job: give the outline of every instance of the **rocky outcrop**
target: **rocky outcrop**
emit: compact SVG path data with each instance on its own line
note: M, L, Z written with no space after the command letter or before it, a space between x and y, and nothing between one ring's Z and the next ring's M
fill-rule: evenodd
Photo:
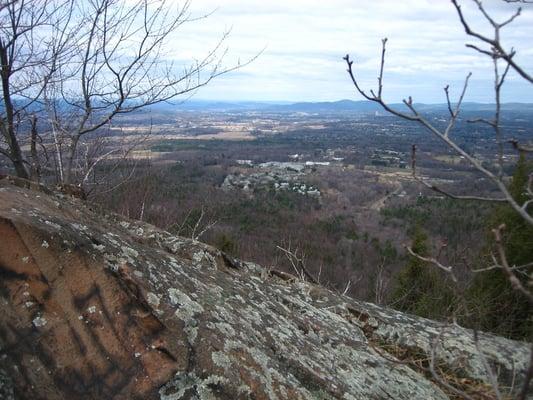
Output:
M513 384L516 389L524 379L529 345L482 333L477 344L470 330L442 324L342 296L282 273L233 259L204 244L171 235L144 223L126 220L63 194L48 193L18 186L2 179L0 187L0 398L57 399L349 399L447 399L453 395L443 382L468 391L475 397L477 392L491 393L486 364L496 373L503 393Z

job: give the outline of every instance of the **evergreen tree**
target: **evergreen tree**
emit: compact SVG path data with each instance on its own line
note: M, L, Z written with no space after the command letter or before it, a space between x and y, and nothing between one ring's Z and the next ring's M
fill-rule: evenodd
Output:
M452 291L446 285L446 281L435 267L424 261L414 256L409 255L408 263L399 273L396 278L391 300L391 304L397 309L424 317L436 319L442 319L450 315L454 302L454 297ZM412 236L412 244L411 248L413 252L421 256L427 256L429 253L427 234L418 226L416 226Z
M475 321L479 329L490 331L516 339L533 339L533 324L531 306L523 295L512 288L504 272L500 268L477 274L468 293L469 300L474 312ZM489 222L488 227L490 244L487 253L496 253L494 246L494 239L490 230L503 223L506 227L504 232L503 243L510 267L528 264L533 261L533 228L508 205L498 206ZM524 154L521 154L511 181L508 188L511 194L520 205L527 201L526 188L529 174L533 171L533 163L527 160ZM533 274L533 268L529 267L515 274L527 286L528 275ZM486 256L482 265L486 267L492 263L491 259Z

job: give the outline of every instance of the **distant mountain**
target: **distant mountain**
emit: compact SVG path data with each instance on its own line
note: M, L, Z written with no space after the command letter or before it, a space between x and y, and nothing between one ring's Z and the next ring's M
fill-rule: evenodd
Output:
M495 108L495 103L489 103L464 102L461 106L461 111L472 112L494 112ZM533 112L533 103L503 103L500 108L504 111L512 111L529 112ZM427 111L447 111L447 104L443 103L439 104L425 104L421 103L415 105L418 110Z
M281 106L290 105L290 102L265 102L243 101L230 102L220 101L189 100L182 102L177 102L161 103L150 107L154 110L165 111L171 110L190 111L212 111L216 112L233 111L246 111L244 110L258 111L268 109L274 106Z
M234 102L192 100L179 103L164 103L152 106L153 110L163 111L167 112L176 110L183 111L227 112L254 111L290 113L307 113L311 114L334 113L356 113L363 114L386 113L379 104L369 101L362 101L344 100L328 102L298 102L294 103L282 102L260 102L250 101ZM485 113L494 111L495 105L490 103L485 103L465 102L462 106L462 111L467 112L480 112ZM503 111L507 111L533 113L533 103L505 103L501 105ZM434 104L414 103L417 110L425 112L447 112L447 103ZM402 111L407 112L407 107L402 103L390 104L392 108Z
M344 112L348 111L353 112L358 112L373 113L382 109L380 106L373 102L365 101L339 100L341 101L327 102L301 102L284 105L274 105L269 108L271 110L294 112L306 112L310 113L333 112Z
M299 102L295 103L285 102L259 102L249 101L235 102L213 101L191 100L180 103L165 103L152 106L152 110L167 111L173 110L188 111L211 111L215 112L232 111L259 111L282 112L328 113L335 112L355 112L374 113L382 108L378 105L369 101L361 101L343 100L331 102Z
M340 100L332 102L302 102L284 105L277 105L271 106L268 110L291 112L324 113L340 113L345 112L366 113L385 112L381 106L375 102L367 101ZM496 105L488 103L481 103L467 102L462 104L461 110L471 112L481 112L494 111ZM529 103L506 103L502 104L502 111L508 111L533 112L533 104ZM448 107L446 103L436 104L415 103L416 110L427 112L446 112ZM401 111L407 112L408 110L405 104L401 103L389 104L394 109Z
M153 105L142 110L139 112L146 112L150 110L158 112L169 113L178 111L205 112L240 112L245 111L322 114L342 113L373 114L377 112L381 114L387 114L378 103L367 101L342 100L327 102L283 102L239 101L232 102L228 101L213 101L192 99L182 102L174 101ZM491 103L464 102L461 108L463 112L493 113L495 105ZM526 113L533 113L533 103L510 103L502 103L502 111ZM447 103L434 104L414 103L417 110L425 112L447 112ZM407 108L403 103L389 104L394 109L407 112ZM58 100L57 106L64 109L71 107L62 100ZM24 104L24 100L15 99L16 105L20 107ZM34 107L38 112L43 106L36 104ZM0 112L3 108L0 104Z

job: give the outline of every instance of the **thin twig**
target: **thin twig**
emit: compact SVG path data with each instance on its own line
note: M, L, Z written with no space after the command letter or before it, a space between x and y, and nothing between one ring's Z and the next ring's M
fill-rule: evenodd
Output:
M430 263L434 265L448 274L449 274L453 281L457 284L458 280L454 272L453 271L453 267L444 265L436 259L431 257L425 257L420 255L413 251L411 247L410 246L406 246L407 251L413 256L418 259L422 261Z
M533 305L533 294L523 286L522 282L516 276L511 268L508 263L506 252L502 240L502 233L505 228L505 224L501 224L498 228L493 229L492 231L495 237L496 244L500 260L500 264L508 279L513 289L523 294L527 298L529 302Z
M305 264L304 257L298 257L297 253L298 249L294 251L290 250L290 243L288 250L280 246L275 247L283 252L284 252L289 261L296 272L301 278L307 277L311 283L316 284L320 284L311 274L307 269Z

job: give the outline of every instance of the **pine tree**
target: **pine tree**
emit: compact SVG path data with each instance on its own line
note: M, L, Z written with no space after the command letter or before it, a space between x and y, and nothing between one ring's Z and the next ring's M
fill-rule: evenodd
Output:
M409 255L408 263L399 273L396 278L391 300L391 304L396 308L402 311L415 314L424 317L436 319L442 319L450 315L454 302L452 290L446 287L446 281L435 267L415 256ZM418 226L416 226L412 236L412 244L411 248L413 252L421 256L427 256L429 253L427 234Z
M490 331L516 339L533 339L533 323L531 307L524 295L513 289L504 273L501 269L495 269L477 274L468 293L469 302L473 307L476 324L479 329ZM503 223L506 227L504 233L504 248L510 266L519 266L533 262L533 228L508 205L498 206L488 224L489 235L491 229ZM509 186L509 191L518 203L522 204L527 200L526 189L529 174L533 171L533 163L527 160L524 154L521 154ZM529 274L533 273L533 268L529 267L516 274L523 282L526 287ZM489 248L485 253L495 253L494 242L493 238L489 236ZM489 257L484 257L483 267L493 262Z

